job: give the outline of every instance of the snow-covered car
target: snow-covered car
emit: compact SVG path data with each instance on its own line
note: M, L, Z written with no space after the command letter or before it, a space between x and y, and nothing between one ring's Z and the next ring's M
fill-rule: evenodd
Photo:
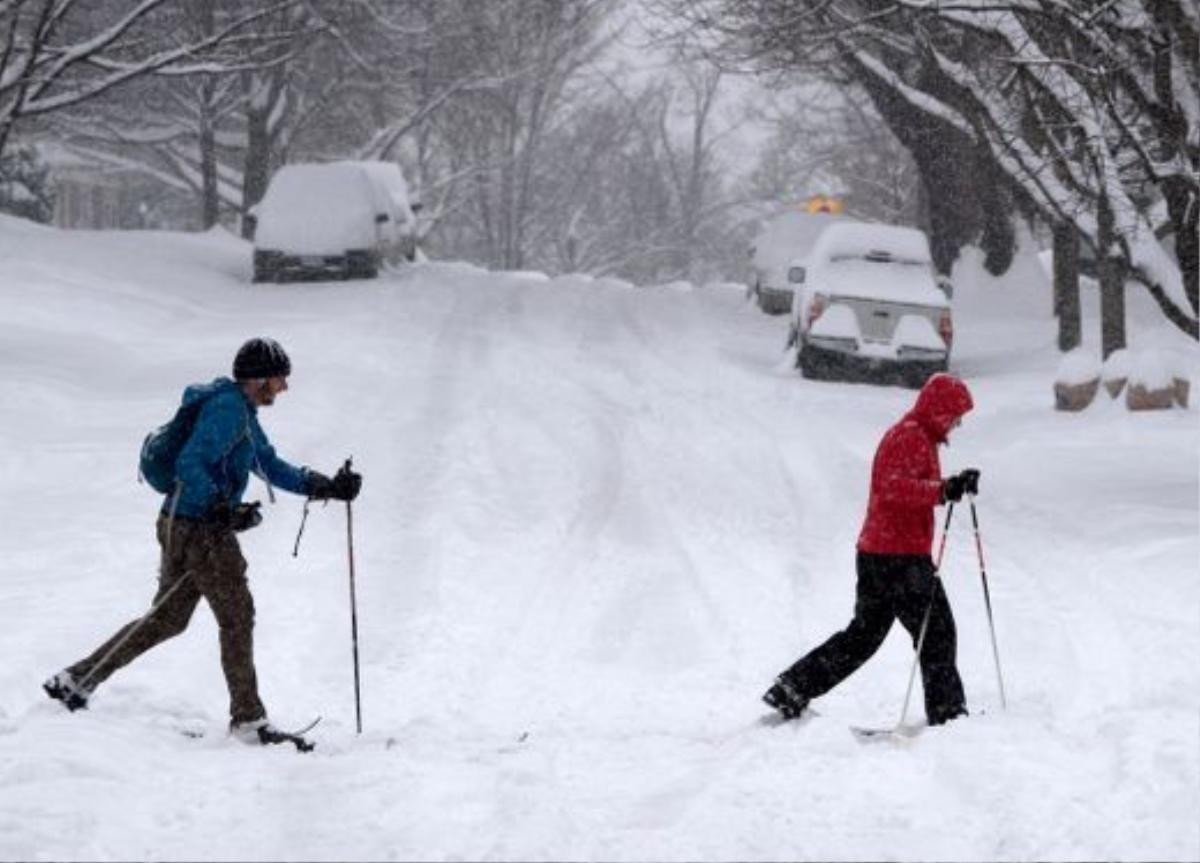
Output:
M796 364L805 377L860 379L918 387L933 373L947 369L953 338L953 324L948 291L936 280L926 235L915 228L847 221L827 226L805 259L793 261L788 274L796 288L788 344L796 348Z
M757 234L751 247L752 270L749 281L749 293L763 312L770 314L787 314L792 308L795 285L789 277L797 261L801 262L810 251L825 228L839 221L839 216L826 213L812 213L795 211L782 213L769 220Z
M264 196L255 209L254 281L374 278L382 265L414 260L417 254L418 223L403 174L396 163L361 161L343 161L323 164L309 163L285 165L274 174Z

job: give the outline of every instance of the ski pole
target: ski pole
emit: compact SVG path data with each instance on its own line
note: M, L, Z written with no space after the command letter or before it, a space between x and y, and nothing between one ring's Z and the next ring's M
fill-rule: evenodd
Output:
M1006 697L998 650L988 583L974 497L970 495L970 508L976 546L980 569L980 573L991 640L994 662L998 683L1002 709L1006 709Z
M917 670L936 594L937 583L940 578L940 569L944 553L949 528L955 505L955 501L949 501L937 558L934 568L933 589L920 628L901 713L896 728L902 727L905 721Z
M82 688L86 688L86 684L94 675L96 671L110 660L155 614L192 574L192 570L187 570L177 580L147 612L130 626L128 630L90 669L77 683ZM167 563L171 557L176 510L183 488L182 481L177 479L171 498L166 531L166 539L160 559L160 576L165 575Z
M352 514L352 503L347 499L346 504L349 575L352 634L352 647L353 653L356 720L357 733L361 735L362 729L359 662L358 649L358 635L355 588L355 571L353 545ZM351 459L347 458L343 468L349 473L351 466Z
M147 623L170 598L188 579L192 574L192 570L186 570L176 581L150 609L140 618L131 625L128 630L76 683L81 689L87 689L86 683L91 680L97 671L112 659L115 654Z

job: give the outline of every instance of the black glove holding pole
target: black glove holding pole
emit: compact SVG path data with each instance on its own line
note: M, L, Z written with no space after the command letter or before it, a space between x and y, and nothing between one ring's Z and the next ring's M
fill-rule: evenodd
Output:
M964 495L978 495L979 485L981 473L978 469L970 468L964 470L959 473L948 478L943 482L942 495L943 502L959 502Z
M349 460L331 479L311 469L307 470L308 484L308 497L317 500L332 500L351 501L355 499L361 490L362 476L350 468Z
M211 509L207 518L208 522L222 529L240 532L253 528L260 524L262 520L260 509L261 503L256 501L251 503L240 503L235 507L231 507L228 502L222 502L216 505Z

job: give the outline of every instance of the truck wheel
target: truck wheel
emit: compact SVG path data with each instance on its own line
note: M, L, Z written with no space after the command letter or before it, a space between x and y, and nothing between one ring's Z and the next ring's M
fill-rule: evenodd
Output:
M797 355L797 365L803 378L813 380L818 380L822 379L821 368L814 355L813 351L802 344Z

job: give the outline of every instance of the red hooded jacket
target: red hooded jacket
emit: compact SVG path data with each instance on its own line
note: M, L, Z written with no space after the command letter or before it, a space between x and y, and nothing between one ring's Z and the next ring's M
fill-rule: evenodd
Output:
M934 533L933 508L941 503L942 483L937 445L944 443L950 430L974 405L965 383L948 374L936 374L927 381L918 396L914 407L883 436L874 458L867 512L857 545L858 551L871 554L906 555L927 555L931 553Z

